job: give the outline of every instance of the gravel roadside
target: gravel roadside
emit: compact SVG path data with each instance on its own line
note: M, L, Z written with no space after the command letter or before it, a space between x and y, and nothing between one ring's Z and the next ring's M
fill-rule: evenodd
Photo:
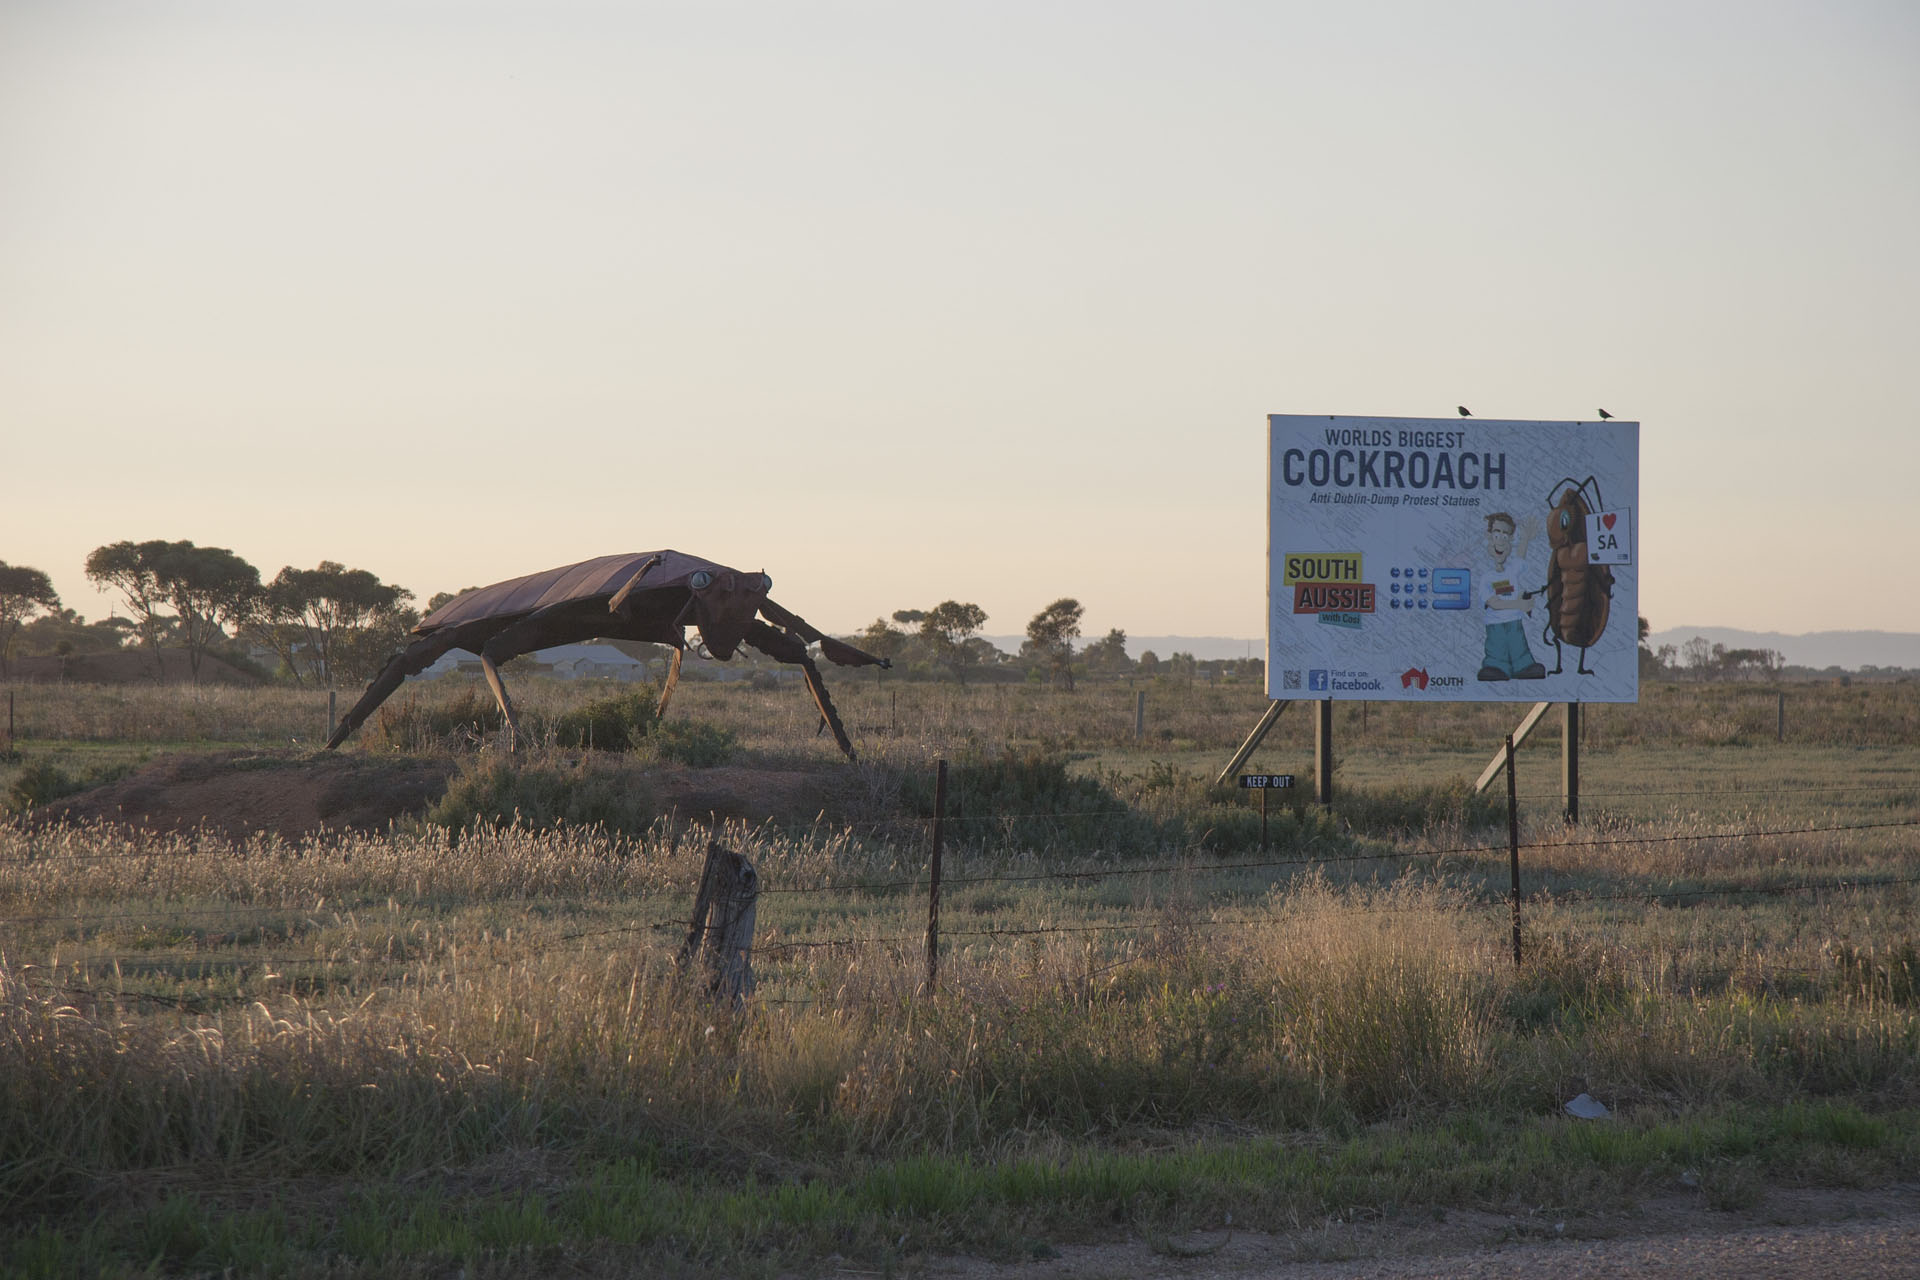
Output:
M1849 1191L1779 1189L1768 1192L1755 1207L1731 1213L1712 1210L1696 1194L1644 1203L1628 1214L1593 1214L1455 1212L1423 1222L1329 1223L1284 1233L1200 1232L1174 1239L1131 1238L1106 1244L1060 1247L1045 1257L1018 1263L991 1263L973 1259L944 1259L919 1274L951 1280L1117 1280L1122 1277L1179 1277L1185 1280L1504 1280L1549 1275L1558 1280L1632 1276L1645 1280L1795 1280L1805 1277L1920 1278L1920 1186Z

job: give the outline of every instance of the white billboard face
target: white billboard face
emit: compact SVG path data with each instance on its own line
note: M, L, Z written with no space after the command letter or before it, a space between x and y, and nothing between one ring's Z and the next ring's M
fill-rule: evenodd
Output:
M1273 699L1616 702L1637 701L1638 424L1270 415L1268 695Z

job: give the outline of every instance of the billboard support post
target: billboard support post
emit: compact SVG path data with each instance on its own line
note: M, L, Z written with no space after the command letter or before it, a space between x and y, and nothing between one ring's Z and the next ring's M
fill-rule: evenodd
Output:
M1536 704L1526 715L1511 735L1513 744L1518 747L1544 717L1553 704L1546 702ZM1477 796L1483 794L1499 775L1505 764L1504 747L1493 758L1477 779L1471 793Z
M1270 703L1267 710L1238 750L1216 778L1215 785L1225 785L1252 754L1280 716L1291 703L1285 701L1275 700Z
M1331 808L1333 801L1333 771L1334 737L1333 702L1330 698L1318 701L1315 740L1316 799L1324 807Z
M1515 757L1515 737L1509 736L1505 741L1503 753L1507 788L1507 803L1511 885L1510 890L1512 925L1512 948L1515 967L1522 965L1522 924Z
M1570 702L1565 705L1562 740L1562 787L1566 821L1571 825L1579 822L1579 764L1581 728L1581 705L1577 702Z

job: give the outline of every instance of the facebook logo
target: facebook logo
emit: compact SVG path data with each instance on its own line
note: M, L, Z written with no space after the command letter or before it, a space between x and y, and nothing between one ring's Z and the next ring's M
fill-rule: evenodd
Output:
M1329 672L1324 669L1311 669L1308 673L1308 689L1312 692L1327 692L1329 687Z

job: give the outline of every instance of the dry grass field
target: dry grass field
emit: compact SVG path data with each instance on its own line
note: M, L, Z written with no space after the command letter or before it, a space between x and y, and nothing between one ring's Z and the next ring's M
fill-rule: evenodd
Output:
M1268 848L1246 795L1208 785L1265 705L1254 683L955 687L846 678L834 690L863 760L841 763L800 688L684 683L665 726L623 754L567 746L568 718L598 691L532 681L521 695L541 745L510 759L457 685L401 697L348 751L454 756L447 800L382 827L269 834L159 833L25 814L0 823L0 1272L10 1275L907 1274L952 1251L1012 1260L1119 1233L1159 1242L1228 1223L1256 1232L1527 1205L1580 1227L1682 1187L1718 1210L1752 1208L1776 1187L1884 1187L1920 1179L1920 684L1805 685L1775 686L1650 685L1638 706L1586 708L1581 824L1562 820L1555 718L1519 754L1523 963L1514 964L1505 803L1465 792L1524 707L1341 706L1334 810L1290 796L1270 814ZM0 767L0 794L62 791L186 751L227 750L265 796L296 775L325 726L324 696L285 690L37 688L18 693L18 755ZM751 999L715 1005L674 963L709 839L748 855L761 874ZM951 761L936 990L927 983L931 772ZM1311 715L1287 714L1247 768L1311 776ZM687 780L725 774L732 816L711 822L680 802ZM1584 1092L1611 1109L1600 1122L1571 1118L1563 1104Z

